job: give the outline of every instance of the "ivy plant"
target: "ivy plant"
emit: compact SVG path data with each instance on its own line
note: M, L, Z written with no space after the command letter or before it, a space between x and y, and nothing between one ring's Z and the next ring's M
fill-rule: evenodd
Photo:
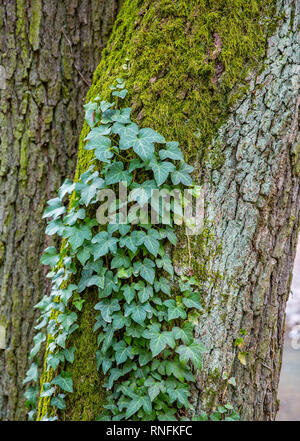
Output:
M47 276L51 281L51 293L43 298L36 306L40 311L33 348L30 354L32 361L24 382L30 384L25 394L30 418L34 418L38 394L38 356L41 346L47 341L46 371L52 369L55 373L51 382L43 384L40 397L49 397L53 413L43 419L55 419L66 407L66 395L73 392L72 374L64 368L76 358L76 348L69 343L71 334L76 331L78 315L84 306L86 289L92 288L98 298L95 308L94 331L97 335L96 368L104 373L106 378L107 401L98 420L171 420L186 419L192 408L190 401L190 386L195 380L195 372L201 368L204 347L194 335L194 324L202 310L198 279L175 273L169 251L177 240L174 230L174 207L168 224L151 224L149 218L132 222L112 222L100 226L96 217L89 218L88 213L96 213L98 192L102 189L116 190L120 181L125 181L132 196L130 204L148 201L152 191L179 189L193 184L191 173L193 168L186 163L177 142L167 142L163 136L151 128L140 128L131 118L131 108L117 105L128 94L123 79L118 79L112 90L113 102L104 101L97 97L85 106L85 119L91 130L86 138L85 149L94 152L89 169L82 174L77 182L65 181L58 191L57 197L48 201L43 216L48 222L45 234L64 238L64 245L59 253L52 245L46 249L40 263L52 267ZM66 199L73 193L71 209L66 208ZM120 208L122 204L118 199L115 204ZM160 219L163 213L157 208Z

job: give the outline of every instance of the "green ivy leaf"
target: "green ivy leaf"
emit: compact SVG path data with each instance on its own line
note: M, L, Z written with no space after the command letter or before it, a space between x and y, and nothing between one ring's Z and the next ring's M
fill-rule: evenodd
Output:
M193 167L190 166L184 162L180 162L180 163L179 167L175 171L171 173L171 178L173 185L177 185L181 183L186 186L190 186L193 185L193 181L190 175L190 174L193 170Z
M166 149L163 149L159 150L159 155L162 160L169 158L169 159L176 160L184 161L184 158L182 153L178 147L178 142L167 142L166 145Z
M56 397L52 397L51 402L50 401L51 406L57 407L58 409L62 410L66 409L66 406L64 398L61 396L54 396Z
M188 345L180 345L176 350L176 351L179 355L180 361L186 363L189 361L191 361L196 369L201 369L202 367L202 355L205 351L205 349L202 344L198 342L195 342Z
M53 246L49 246L51 247L46 248L40 260L41 263L45 265L49 265L54 268L59 261L60 259L59 253L58 255L56 248Z
M107 231L102 231L92 238L92 244L96 244L93 249L94 260L95 259L96 260L100 257L104 256L110 252L115 253L117 252L117 247L118 239L108 234Z
M53 198L55 199L48 200L47 203L49 205L45 210L43 214L43 218L45 218L52 217L54 221L55 220L63 214L66 210L65 206L62 205L61 202L60 198Z
M91 239L92 235L90 228L86 225L75 225L71 227L66 227L64 234L64 237L68 237L69 239L68 240L73 250L75 251L83 244L84 240L88 240L89 241Z
M138 274L149 283L153 285L155 277L155 272L153 268L155 265L150 259L146 258L145 258L142 263L141 261L137 262L134 263L134 270L135 274Z
M70 194L74 191L75 187L75 183L72 182L68 179L66 179L63 184L60 188L58 192L59 200L60 198L61 202L66 194Z
M174 171L175 169L175 165L167 161L159 162L156 161L156 159L152 159L149 165L152 168L157 185L160 186L166 181L170 173Z
M121 182L121 181L125 182L129 185L131 183L132 177L128 171L124 170L124 166L123 162L113 162L109 168L105 178L106 185L110 185Z
M107 300L109 299L105 299L100 302L96 304L94 308L97 310L101 311L102 316L105 321L109 323L113 322L112 321L112 317L111 316L113 312L118 311L120 310L120 306L118 301L117 299L113 299Z
M56 376L52 381L52 384L57 385L64 391L72 393L73 391L73 387L72 374L67 372L65 372L63 371L60 375Z
M173 320L180 317L180 318L185 319L187 315L185 311L182 307L182 306L177 304L175 300L172 299L164 301L164 306L165 304L168 308L168 321Z
M119 365L125 362L128 358L131 359L135 356L132 353L132 348L131 346L127 346L125 342L123 341L118 341L120 342L114 344L113 348L115 352L115 354L117 365Z
M150 128L144 128L139 131L136 138L133 142L133 149L138 156L143 160L147 160L152 159L155 150L154 143L165 143L165 138Z

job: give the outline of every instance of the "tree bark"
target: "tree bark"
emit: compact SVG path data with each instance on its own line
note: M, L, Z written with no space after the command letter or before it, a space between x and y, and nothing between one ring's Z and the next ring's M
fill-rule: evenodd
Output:
M212 184L207 193L208 216L216 224L216 240L222 247L222 251L210 264L223 276L221 281L210 289L206 302L206 310L197 328L198 335L209 350L198 384L198 411L225 398L235 406L244 420L274 420L279 406L277 395L282 356L286 303L289 295L299 227L300 192L299 187L299 103L299 40L297 36L300 14L294 8L293 2L281 1L278 8L278 14L284 13L285 17L270 40L264 70L251 78L249 91L230 113L228 121L220 130L220 140L225 160L224 165L217 171L212 172ZM237 382L236 387L223 385L222 374L231 371ZM243 348L233 347L241 329L248 331ZM240 351L247 352L245 366L237 359Z
M179 231L180 242L171 255L176 268L186 269L192 264L194 272L207 287L203 295L204 311L195 329L208 350L192 396L196 413L213 411L219 403L230 402L244 420L270 420L275 418L277 405L276 398L283 341L285 304L288 297L299 222L299 162L297 148L298 137L297 58L300 49L295 36L299 17L296 1L290 0L269 1L187 1L150 1L128 0L122 6L110 40L94 76L94 82L87 96L88 101L100 93L105 100L109 95L109 86L117 76L126 76L128 93L126 104L133 105L134 116L140 124L157 129L168 140L178 140L184 151L186 161L195 166L195 183L206 181L206 226L201 234L190 239L191 251L184 233ZM96 338L92 331L93 309L98 297L89 291L72 343L77 347L75 362L67 368L73 373L74 393L68 395L67 410L60 413L61 420L93 419L100 414L106 394L101 387L102 377L96 372L95 353L97 349ZM85 124L80 139L76 177L86 170L90 157L83 147L89 129ZM43 398L39 405L39 418L51 413L49 399ZM247 332L243 346L234 346L242 328ZM227 383L224 373L236 379L236 387ZM50 380L49 373L42 378L42 382ZM127 68L125 75L122 66L126 60Z
M28 356L34 331L33 327L36 314L33 307L47 290L47 283L38 263L42 250L49 244L44 234L45 224L41 219L46 200L50 198L66 176L72 177L76 162L77 141L82 125L83 101L95 68L99 62L101 52L107 41L120 2L116 0L104 1L80 1L3 0L0 6L0 134L1 138L0 145L0 285L1 289L0 308L0 322L2 334L0 353L0 420L23 419L25 414L22 383L28 364Z

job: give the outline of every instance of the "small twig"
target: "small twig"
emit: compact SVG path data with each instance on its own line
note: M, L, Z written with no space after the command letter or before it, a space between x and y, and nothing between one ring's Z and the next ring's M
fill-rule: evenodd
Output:
M89 88L91 85L85 78L78 67L75 62L75 60L72 48L72 44L68 37L67 36L63 27L62 26L62 31L69 45L71 54L73 59L73 63L75 68L82 79Z

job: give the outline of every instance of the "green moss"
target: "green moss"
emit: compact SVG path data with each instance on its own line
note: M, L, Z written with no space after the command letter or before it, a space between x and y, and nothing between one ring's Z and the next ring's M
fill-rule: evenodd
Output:
M74 387L74 393L69 395L68 404L67 408L61 418L65 420L78 420L89 421L94 420L99 415L101 407L105 400L105 392L102 387L102 383L103 377L98 374L96 367L96 360L97 336L93 329L95 321L95 312L94 307L97 302L97 293L92 291L85 294L85 302L82 314L80 320L80 326L71 339L70 344L76 346L76 354L74 364L68 366L68 371L72 372L73 383Z
M40 27L42 15L42 8L41 1L39 0L32 0L31 3L31 16L30 21L29 40L34 50L36 50L39 48L40 34Z
M0 242L0 265L3 261L3 260L5 252L5 247L3 242L1 240Z
M213 141L221 124L226 120L230 107L248 88L246 79L249 69L257 66L264 57L269 24L266 19L274 2L270 0L221 0L217 2L210 0L124 0L121 10L115 23L111 38L103 52L102 59L94 75L93 84L87 95L88 102L100 93L102 99L110 99L110 84L119 76L126 78L126 86L129 91L125 104L133 107L133 117L144 126L149 126L159 131L166 139L179 141L187 162L196 166L196 177L203 166L218 167L222 164L221 144ZM74 393L68 396L67 410L61 415L61 419L92 419L101 412L104 396L101 386L101 376L96 372L95 355L97 348L95 337L92 331L95 298L89 293L79 320L80 330L74 336L77 351L75 364L67 368L74 373ZM188 267L190 263L200 280L207 278L207 263L217 251L211 247L211 229L205 229L202 235L192 237L192 259L188 256L186 235L180 233L180 245L175 249L173 259L184 267ZM93 153L84 150L84 140L90 128L85 123L80 138L75 180L89 167ZM213 405L217 396L215 385L219 377L215 372L208 381L207 400ZM45 415L49 409L49 400L40 401L40 416Z
M244 90L247 85L245 80L249 68L257 65L257 60L263 57L266 43L266 26L259 23L274 2L236 0L206 1L172 1L168 0L151 2L133 0L125 1L115 25L111 40L104 51L102 60L95 72L93 85L88 93L87 100L91 99L99 93L105 98L109 98L109 86L116 77L121 75L127 78L127 86L129 90L128 103L133 104L134 113L137 119L142 119L144 126L150 126L160 131L168 140L177 139L185 151L187 160L192 163L196 161L205 162L211 157L211 163L219 159L220 145L211 146L213 137L228 114L228 109ZM86 168L86 152L82 151L84 137L89 128L85 127L80 143L78 169L80 173ZM127 58L128 69L123 71L122 66ZM219 70L222 74L219 79Z

